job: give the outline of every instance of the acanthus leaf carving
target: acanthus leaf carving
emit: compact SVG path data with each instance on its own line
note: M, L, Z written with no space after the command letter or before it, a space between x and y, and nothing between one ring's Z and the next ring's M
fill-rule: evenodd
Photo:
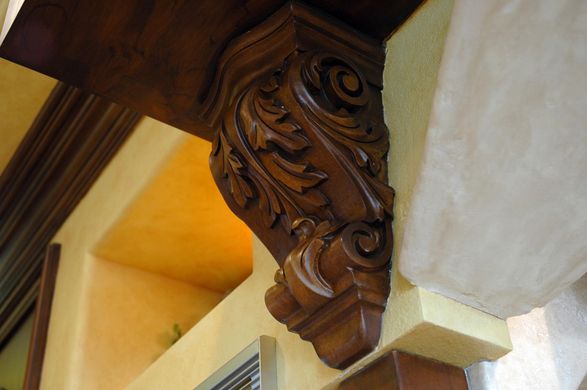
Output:
M306 104L307 108L304 112L305 117L317 127L324 143L330 143L333 151L342 148L348 150L352 156L352 163L345 154L333 152L334 156L340 160L356 182L357 188L363 191L363 198L368 204L367 208L376 220L383 220L385 215L392 216L394 190L385 184L386 178L385 160L389 146L387 129L380 118L373 117L371 107L371 92L366 81L355 65L348 60L326 52L309 52L301 55L299 59L292 64L294 70L291 74L294 93L300 103Z
M249 200L255 197L251 184L247 181L246 174L246 165L241 156L235 152L234 148L230 145L222 131L219 131L213 145L213 151L214 155L220 154L219 167L222 173L222 177L228 179L230 187L230 192L238 205L245 208Z
M254 151L263 150L269 150L272 144L284 151L288 153L295 153L304 149L310 146L308 139L304 136L299 126L291 121L288 121L289 111L279 102L274 99L271 95L279 88L277 75L273 75L266 84L261 86L250 93L244 96L242 103L246 109L240 110L240 124L247 136L249 143Z
M343 50L343 54L334 54L322 47L317 50L296 49L283 58L281 63L249 83L241 86L229 106L223 110L221 123L210 161L215 178L224 196L238 205L234 211L249 224L277 259L280 267L275 276L276 285L267 290L265 302L272 315L306 340L311 341L322 360L332 367L344 368L373 349L379 338L381 318L389 291L389 274L393 241L391 228L394 191L387 184L388 131L383 122L380 100L380 89L374 69L381 69L379 65L359 56L360 64L367 65L368 77L345 54L356 55L354 50ZM263 221L263 229L257 221Z
M316 169L308 162L298 158L294 160L290 157L308 148L310 143L299 125L290 118L290 113L275 95L279 90L279 72L275 72L267 81L245 92L235 104L236 114L223 122L223 126L216 136L212 157L222 161L224 176L230 180L230 193L238 205L244 208L248 207L248 200L258 198L258 208L263 211L262 217L267 227L273 227L279 217L286 232L290 233L294 222L297 218L309 216L313 212L325 212L319 210L329 203L328 199L318 188L319 184L328 179L326 173ZM234 147L227 139L227 133L235 134L241 148ZM248 157L249 163L245 166L242 162Z

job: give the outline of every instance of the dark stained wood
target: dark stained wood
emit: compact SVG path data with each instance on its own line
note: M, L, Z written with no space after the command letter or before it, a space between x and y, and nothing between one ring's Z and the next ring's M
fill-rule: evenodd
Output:
M0 50L5 58L90 90L129 107L213 141L210 163L214 178L229 207L255 231L277 260L276 285L268 290L264 301L273 316L313 345L321 359L331 367L344 368L371 352L379 342L382 315L389 291L389 272L391 264L393 191L387 184L388 131L384 124L381 95L384 54L383 41L422 1L412 0L337 2L330 0L315 0L309 5L296 1L270 0L201 0L197 1L139 0L26 0ZM39 228L45 240L33 239L36 245L49 239L49 227L58 227L68 213L51 206L56 198L39 191L50 183L62 197L70 196L69 181L57 181L47 173L30 180L30 194L21 202L14 194L22 189L5 190L11 198L3 203L0 195L0 228L0 249L22 257L10 265L4 281L0 275L0 294L31 290L9 284L18 279L27 286L36 279L33 254L21 255L22 249L34 247L20 243ZM78 133L69 135L61 128L54 134L66 134L61 158L73 155L86 158L59 165L64 168L85 166L83 162L101 154L89 147L101 144L102 137L116 137L116 130L97 128L81 143ZM6 204L20 205L20 217L1 213ZM28 233L15 233L18 220L26 221ZM38 137L42 146L53 138L45 132ZM47 218L47 210L59 210L59 217ZM49 174L57 166L48 159ZM33 213L22 205L36 205ZM111 119L108 109L100 115ZM14 166L28 166L23 159Z
M391 224L394 192L387 184L388 132L383 120L381 97L384 52L380 43L351 29L334 19L300 4L284 8L254 29L231 42L223 54L205 106L207 112L219 125L210 160L214 178L230 208L250 226L275 257L280 267L275 279L277 284L266 292L266 304L272 315L306 340L311 341L321 359L331 367L344 368L371 351L378 344L382 316L389 291L389 271L392 248Z
M361 0L357 1L323 0L318 1L306 1L306 4L316 7L361 32L380 41L386 40L416 9L424 0Z
M398 351L393 351L378 359L341 383L337 389L342 390L376 390L380 389L391 390L467 390L468 386L464 369Z
M181 0L177 1L161 0L26 0L0 49L0 56L74 85L85 88L118 103L192 133L211 140L217 125L202 107L209 94L210 83L222 54L231 41L256 26L286 4L292 6L300 3L283 0ZM380 43L410 15L422 0L365 0L355 1L313 0L307 2L316 9L333 15L353 28L368 35Z
M19 321L34 302L37 295L45 249L62 224L87 192L110 160L126 139L139 119L139 115L132 111L80 90L60 83L48 99L20 146L0 177L0 348L6 343Z
M51 244L47 249L44 261L40 284L40 288L38 297L36 301L34 319L31 338L29 348L28 358L24 386L24 390L36 390L40 388L41 377L48 332L53 297L55 288L60 256L60 244Z

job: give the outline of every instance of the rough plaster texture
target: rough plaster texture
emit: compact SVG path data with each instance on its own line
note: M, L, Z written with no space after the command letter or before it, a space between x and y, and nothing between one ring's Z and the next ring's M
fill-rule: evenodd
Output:
M257 238L253 242L254 263L252 275L240 285L193 328L131 384L127 388L131 390L162 389L191 390L262 334L276 338L276 364L279 389L296 390L313 390L321 388L340 375L340 371L328 368L319 359L310 343L300 340L298 336L287 331L286 327L273 319L265 307L264 296L266 289L273 284L273 278L277 265L271 255Z
M92 263L86 324L83 338L79 344L84 350L81 371L77 374L82 378L83 390L122 389L131 382L171 346L176 336L173 331L173 325L177 323L183 332L187 331L212 309L222 298L222 294L162 275L89 256L86 260Z
M37 114L43 105L56 83L55 80L11 62L0 58L0 173L4 170L20 143L31 126Z
M587 276L584 276L543 308L538 308L525 315L509 318L508 323L514 347L514 351L496 362L486 362L475 365L468 369L471 390L573 390L587 388L587 383L580 387L581 382L587 377Z
M223 294L233 289L251 274L252 268L251 230L229 210L217 188L210 171L208 162L211 146L209 142L197 137L189 137L184 142L163 165L145 189L138 195L101 240L93 252L97 257L179 280Z
M389 180L396 191L394 229L394 265L402 262L401 252L405 224L410 213L411 203L421 166L430 114L437 82L438 73L453 7L453 0L429 0L395 33L387 44L387 54L384 75L383 99L387 124L390 130ZM511 346L505 321L408 283L398 272L393 272L392 291L385 314L379 352L395 348L461 366L466 366L481 359L495 359L510 351Z
M2 43L8 32L18 13L24 2L24 0L0 0L0 26L1 30L0 35L0 44Z
M547 0L525 1L491 0L480 2L456 0L441 65L419 178L408 218L399 264L401 272L415 284L502 317L517 315L545 304L587 271L587 93L587 2L572 0L551 1Z
M393 288L385 314L379 348L375 353L375 357L381 353L390 350L400 350L460 367L466 367L480 360L495 360L510 352L512 347L507 326L503 320L461 303L410 284L395 271L392 280Z
M121 300L129 297L128 289L143 294L145 289L144 278L129 277L126 284L122 274L98 272L92 250L156 175L189 135L147 118L143 121L60 230L53 240L63 245L51 320L41 390L100 388L117 388L117 378L103 378L115 373L126 382L128 372L138 375L136 368L145 363L144 355L129 368L126 351L153 353L153 359L158 351L151 338L143 344L134 344L139 340L124 336L125 332L135 330L140 336L151 330L154 335L152 324L140 323L137 311L145 311L145 321L153 321L157 307L155 299L151 311L143 306L150 302L143 302L135 308L128 307ZM267 334L276 337L278 342L277 362L280 389L319 389L341 373L327 367L319 360L310 343L304 342L271 317L265 307L264 296L266 289L273 284L273 278L277 265L266 249L257 243L255 250L256 272L238 287L142 374L130 388L151 389L191 389L260 335ZM127 329L121 329L125 320L119 312L131 315ZM117 369L105 368L107 357ZM97 305L104 318L95 318ZM102 286L96 285L96 277L107 283ZM113 310L111 314L103 314L105 310ZM142 271L132 271L134 276Z
M41 389L84 389L82 364L84 364L84 338L87 326L92 270L89 252L99 241L134 198L146 185L162 164L187 135L168 126L147 118L142 121L121 150L114 158L82 201L61 228L54 240L62 244L61 256L49 327L48 338L42 377Z

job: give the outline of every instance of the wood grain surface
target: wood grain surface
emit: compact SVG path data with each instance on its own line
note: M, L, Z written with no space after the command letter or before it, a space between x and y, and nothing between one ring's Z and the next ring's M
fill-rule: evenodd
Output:
M256 234L274 256L280 267L275 277L276 285L268 290L265 299L268 309L274 317L313 345L320 358L331 367L344 368L370 352L378 344L382 316L388 295L392 245L391 226L394 192L387 184L388 131L384 123L381 96L384 53L380 42L353 30L339 21L305 6L294 5L284 8L250 31L233 41L223 53L206 106L209 115L218 126L210 160L213 175L228 205Z
M201 110L221 55L232 40L253 28L284 6L300 3L281 0L180 0L176 1L162 0L26 0L0 49L0 56L63 81L89 90L139 112L211 140L215 129L214 124ZM370 0L352 1L314 0L307 3L318 11L330 14L348 25L380 42L403 22L422 0Z
M421 357L398 351L392 351L368 365L352 376L341 383L337 389L342 390L462 390L467 390L468 386L464 370L458 367L448 365Z

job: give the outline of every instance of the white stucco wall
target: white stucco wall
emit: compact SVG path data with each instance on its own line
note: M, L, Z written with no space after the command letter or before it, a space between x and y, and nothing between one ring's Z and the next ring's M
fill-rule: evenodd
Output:
M587 112L587 0L486 0L482 1L456 0L441 65L423 156L422 166L401 250L400 271L415 284L504 318L521 314L545 304L587 271Z
M496 362L486 362L474 365L468 369L468 373L471 390L568 390L587 389L587 381L581 388L580 385L587 375L587 275L578 281L543 308L538 308L527 314L507 319L514 348L512 352Z

